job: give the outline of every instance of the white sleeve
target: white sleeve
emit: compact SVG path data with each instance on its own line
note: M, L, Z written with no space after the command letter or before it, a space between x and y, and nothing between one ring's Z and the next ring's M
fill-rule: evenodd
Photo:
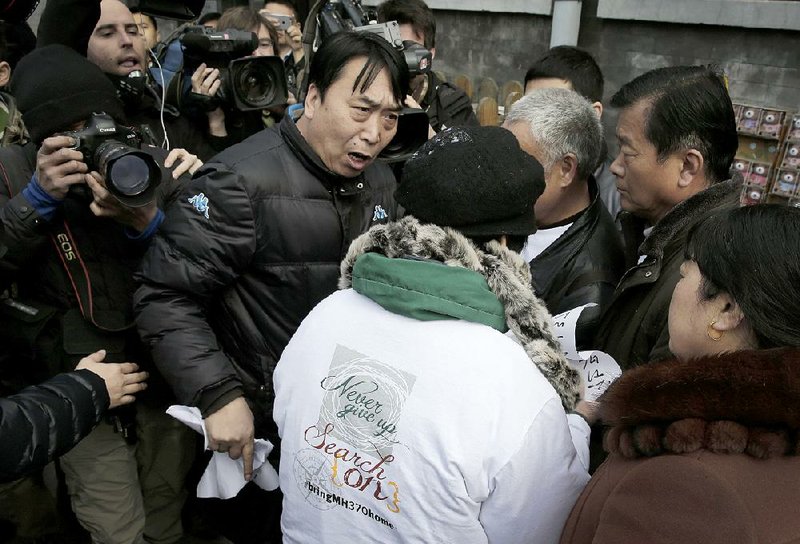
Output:
M544 544L557 543L566 520L577 498L589 480L589 474L575 450L571 429L559 400L555 398L546 404L533 421L519 449L493 479L490 495L482 504L479 518L487 535L489 543L498 544L521 542L532 542Z
M573 445L582 464L588 472L590 463L590 455L589 446L590 442L591 428L586 420L578 414L572 413L567 415Z

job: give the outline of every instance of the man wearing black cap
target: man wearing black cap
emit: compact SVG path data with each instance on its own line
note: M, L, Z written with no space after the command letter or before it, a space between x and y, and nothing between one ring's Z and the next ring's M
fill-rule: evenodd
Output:
M181 538L180 516L183 478L190 465L192 436L162 412L168 389L159 387L148 357L132 325L133 272L164 215L160 210L181 186L160 168L165 151L157 149L130 150L129 155L119 156L119 145L113 144L106 160L99 160L89 135L81 138L83 152L73 148L79 136L57 134L82 129L102 120L110 125L96 125L98 140L109 130L122 131L123 109L109 80L94 64L67 47L55 45L37 49L19 62L10 85L33 142L0 149L0 216L5 227L8 250L2 261L3 275L11 274L17 283L16 297L2 314L3 347L29 360L13 366L13 381L22 387L73 368L78 359L105 348L107 362L134 361L153 373L149 393L133 412L117 410L60 460L75 514L97 543L139 543L144 536L159 542L174 542ZM145 169L147 177L124 177L125 166ZM181 170L193 166L183 161Z
M537 228L532 204L545 188L542 167L522 150L512 134L498 127L456 127L438 133L407 162L396 198L411 216L390 224L376 226L353 242L341 266L340 289L312 310L284 351L274 375L276 397L274 414L282 439L280 482L285 497L282 524L286 543L338 542L337 535L352 534L364 541L453 542L556 542L572 505L588 479L588 425L577 415L566 416L578 403L580 381L562 355L545 306L532 292L527 263L506 245L518 246Z

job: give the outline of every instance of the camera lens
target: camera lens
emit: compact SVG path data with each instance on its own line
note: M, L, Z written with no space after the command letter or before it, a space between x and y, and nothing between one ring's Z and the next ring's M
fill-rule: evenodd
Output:
M149 184L149 178L150 170L147 164L141 157L134 155L125 155L114 161L109 168L108 175L117 190L122 194L128 196L134 196L140 194L145 191Z
M153 200L155 187L160 183L161 172L153 157L137 149L128 146L118 141L111 140L99 145L95 153L95 159L100 171L104 173L108 190L124 204L130 206L141 206Z
M274 75L268 66L257 63L250 63L243 66L235 75L234 86L239 97L242 101L254 108L261 108L266 107L274 101Z
M262 109L285 104L287 100L287 84L283 61L277 57L258 57L252 56L230 61L228 68L228 88L231 92L233 103L238 110L243 111Z

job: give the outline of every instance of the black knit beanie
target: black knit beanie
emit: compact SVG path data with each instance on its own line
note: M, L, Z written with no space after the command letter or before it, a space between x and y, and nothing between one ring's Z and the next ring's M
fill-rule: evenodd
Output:
M535 159L521 149L517 139L510 131L500 127L451 127L439 133L425 143L407 162L403 171L402 181L394 196L407 212L423 222L452 227L469 236L528 235L536 231L534 203L544 190L545 185L543 168Z
M121 123L124 119L123 106L117 97L115 87L102 71L87 59L71 49L62 45L50 45L35 50L21 59L12 74L10 89L33 141L40 143L46 138L65 130L76 122L87 119L95 112L105 112Z

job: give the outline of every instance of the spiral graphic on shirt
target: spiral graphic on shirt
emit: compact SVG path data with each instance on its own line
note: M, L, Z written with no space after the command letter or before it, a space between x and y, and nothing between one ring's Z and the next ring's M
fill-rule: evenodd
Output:
M362 452L379 458L391 454L395 442L403 407L413 388L416 376L370 357L341 346L337 346L329 373L319 384L326 392L320 411L320 420L317 426L322 429L326 423L334 423L334 430L330 433Z

